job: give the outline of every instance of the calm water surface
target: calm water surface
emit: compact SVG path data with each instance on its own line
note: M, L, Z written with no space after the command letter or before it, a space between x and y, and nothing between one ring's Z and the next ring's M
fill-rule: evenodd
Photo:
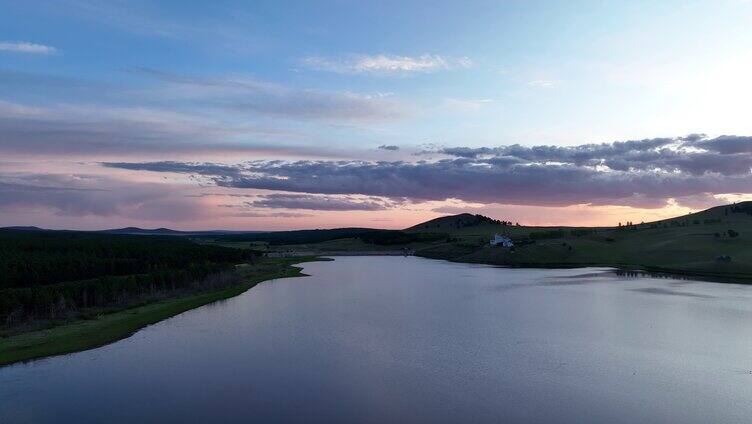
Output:
M677 280L619 277L599 269L557 270L507 269L403 257L340 257L333 262L305 263L305 272L313 276L266 282L233 299L205 306L144 329L126 340L93 350L0 369L0 423L174 422L293 422L414 423L537 422L748 423L752 418L752 287Z

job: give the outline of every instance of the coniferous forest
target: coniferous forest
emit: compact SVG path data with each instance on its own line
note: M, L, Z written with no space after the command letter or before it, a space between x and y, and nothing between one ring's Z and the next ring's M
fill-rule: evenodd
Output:
M257 252L195 243L183 237L116 235L76 232L2 230L0 234L0 320L7 328L34 320L55 320L110 308L117 309L150 300L187 293L218 289L237 283L241 277L234 271L234 265L253 261Z

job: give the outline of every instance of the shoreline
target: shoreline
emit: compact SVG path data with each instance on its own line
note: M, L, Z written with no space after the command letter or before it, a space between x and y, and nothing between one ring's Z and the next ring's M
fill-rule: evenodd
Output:
M404 256L393 254L378 254L364 255L359 252L339 252L335 255L317 252L315 256L292 256L273 259L281 268L265 274L254 276L235 286L217 291L197 294L189 296L163 300L106 314L92 320L81 319L47 329L37 330L0 338L0 368L14 364L93 349L127 338L141 329L179 314L214 302L238 296L262 282L276 279L307 276L298 265L306 262L334 260L322 256ZM613 268L616 272L637 273L652 277L686 279L723 284L752 284L752 277L743 275L733 276L693 272L646 266L602 263L535 263L501 264L488 261L465 261L457 259L425 256L418 254L413 256L435 260L443 260L458 263L493 265L508 268L571 269L593 267Z
M637 272L652 276L659 276L728 284L752 284L752 275L746 274L709 272L685 270L647 265L599 262L584 262L580 263L564 262L537 262L499 263L492 261L455 259L450 256L433 255L423 255L419 250L410 250L407 254L401 250L340 251L319 251L313 250L285 252L288 256L273 256L271 257L286 258L314 256L320 257L355 256L414 256L429 259L444 260L457 263L482 264L513 268L570 269L592 267L607 267L623 272Z
M314 256L318 257L341 256L416 256L414 252L405 253L404 251L396 250L374 250L370 251L366 250L360 251L349 251L336 250L332 251L302 251L298 252L294 251L290 252L271 252L267 253L267 258L289 258Z
M106 345L127 338L143 328L201 306L240 295L258 284L262 282L276 279L306 276L297 264L314 261L327 260L317 257L277 258L280 268L266 274L254 276L235 286L217 291L195 294L190 296L167 299L106 314L92 320L81 319L47 329L37 330L0 338L0 368L9 365L88 350Z
M469 261L444 257L423 256L418 253L413 256L429 259L445 260L451 262L459 263L491 265L509 268L570 269L593 267L603 267L612 268L620 272L628 272L641 273L650 276L659 276L678 279L691 279L699 281L726 284L737 284L748 285L752 284L752 275L738 274L726 274L695 271L689 271L644 265L626 264L599 263L496 263L489 261Z

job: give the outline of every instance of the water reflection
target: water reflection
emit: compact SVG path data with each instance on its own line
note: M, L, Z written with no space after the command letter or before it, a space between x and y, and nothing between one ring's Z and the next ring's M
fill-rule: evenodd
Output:
M752 296L748 286L695 282L679 290L667 279L618 275L607 269L566 270L510 269L435 261L411 257L339 257L336 261L304 264L305 272L313 276L264 283L235 298L188 312L145 329L127 339L98 349L0 369L0 422L375 422L445 423L462 422L681 422L686 423L747 422L752 411Z

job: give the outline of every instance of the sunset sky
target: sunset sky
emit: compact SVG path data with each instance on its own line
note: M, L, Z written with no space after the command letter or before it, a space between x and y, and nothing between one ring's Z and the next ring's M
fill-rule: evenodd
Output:
M371 1L241 1L0 1L0 226L33 225L48 228L91 229L137 226L149 228L270 230L351 226L401 228L445 214L472 212L531 225L612 225L658 219L752 197L752 1Z

